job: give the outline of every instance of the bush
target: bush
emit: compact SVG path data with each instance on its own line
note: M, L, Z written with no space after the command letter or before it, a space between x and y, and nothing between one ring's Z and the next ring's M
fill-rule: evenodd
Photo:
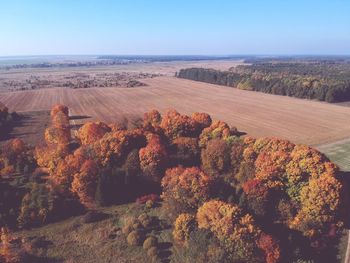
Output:
M151 200L148 200L145 205L146 208L149 209L153 208L155 206L155 202Z
M132 230L132 232L128 234L127 239L128 244L134 246L138 246L142 244L143 239L143 235L141 231L134 230L133 232Z
M122 232L126 235L127 235L133 231L136 230L141 230L143 228L139 220L134 217L129 217L131 218L128 218L123 228L122 227Z
M152 258L155 257L157 257L159 254L158 248L154 246L152 247L150 247L147 251L147 255Z
M144 249L147 250L152 247L157 247L158 243L158 239L156 237L152 236L149 237L144 241L143 246Z
M152 217L151 217L148 215L144 213L142 214L138 217L138 219L141 225L145 228L147 228L151 226L153 222Z
M180 214L177 218L174 225L173 236L174 240L178 243L183 245L187 245L191 232L195 230L196 226L196 223L195 216L190 214L187 214L183 213L185 214Z

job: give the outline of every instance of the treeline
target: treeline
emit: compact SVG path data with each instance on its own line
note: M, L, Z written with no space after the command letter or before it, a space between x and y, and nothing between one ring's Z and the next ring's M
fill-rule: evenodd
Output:
M244 65L238 66L227 71L221 71L212 69L194 68L182 69L177 73L177 77L214 84L229 86L246 90L258 91L266 93L301 98L312 99L329 102L340 102L350 100L350 63L322 62L315 63L307 62L292 63L288 62L280 63L261 62L250 65Z
M69 216L85 208L92 210L99 206L137 201L152 206L152 202L161 198L161 209L173 226L173 240L187 256L195 250L199 258L194 262L307 262L313 258L318 262L332 262L330 250L342 231L344 219L344 188L339 176L337 167L318 151L305 145L296 145L288 141L275 138L263 138L241 137L235 128L221 121L213 121L207 113L195 113L191 116L183 115L174 110L167 111L163 116L155 110L144 114L144 118L128 129L122 125L99 122L88 122L80 128L76 139L72 139L69 122L68 107L57 104L51 111L52 125L45 131L45 143L31 150L19 139L11 140L0 152L0 184L2 188L0 202L0 224L5 227L22 228L37 226ZM149 219L145 217L124 226L123 233L127 234L128 244L139 244L144 236L139 224L147 226Z

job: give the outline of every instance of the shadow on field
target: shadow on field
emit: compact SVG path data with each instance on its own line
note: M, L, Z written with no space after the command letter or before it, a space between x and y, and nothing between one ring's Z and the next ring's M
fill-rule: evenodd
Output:
M77 120L91 118L91 116L83 115L73 115L75 116L70 116L69 119L72 120Z

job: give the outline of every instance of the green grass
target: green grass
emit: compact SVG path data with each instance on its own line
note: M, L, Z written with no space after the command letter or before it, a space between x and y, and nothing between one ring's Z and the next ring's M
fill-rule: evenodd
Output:
M350 139L346 139L334 143L318 146L317 149L325 154L328 158L339 166L341 170L346 171L350 171Z
M318 146L317 149L322 152L333 162L337 164L342 171L350 172L350 139L346 139L334 143ZM340 239L337 247L338 253L337 258L339 259L338 263L343 263L345 259L346 250L347 250L348 237L349 231L345 229Z

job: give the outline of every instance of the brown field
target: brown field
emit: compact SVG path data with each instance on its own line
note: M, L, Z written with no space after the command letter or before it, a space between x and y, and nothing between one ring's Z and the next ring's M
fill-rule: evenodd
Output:
M8 135L4 139L0 141L0 146L4 144L8 141L14 138L20 138L29 145L37 145L43 143L44 139L44 134L45 130L50 124L50 112L46 110L42 111L31 111L23 112L19 113L21 119L14 123L14 126Z
M149 86L129 89L125 88L112 88L66 89L62 88L44 89L30 91L10 92L0 93L0 98L11 110L22 111L49 110L54 103L62 103L70 106L72 115L83 115L109 122L120 120L121 116L138 116L151 109L156 108L163 112L167 109L174 108L183 113L190 114L195 111L208 112L216 119L221 119L236 127L240 130L254 136L276 136L288 139L297 143L305 143L313 145L336 141L350 136L350 108L324 103L293 98L240 90L236 89L169 77L159 77L144 80ZM76 121L86 121L88 118Z

